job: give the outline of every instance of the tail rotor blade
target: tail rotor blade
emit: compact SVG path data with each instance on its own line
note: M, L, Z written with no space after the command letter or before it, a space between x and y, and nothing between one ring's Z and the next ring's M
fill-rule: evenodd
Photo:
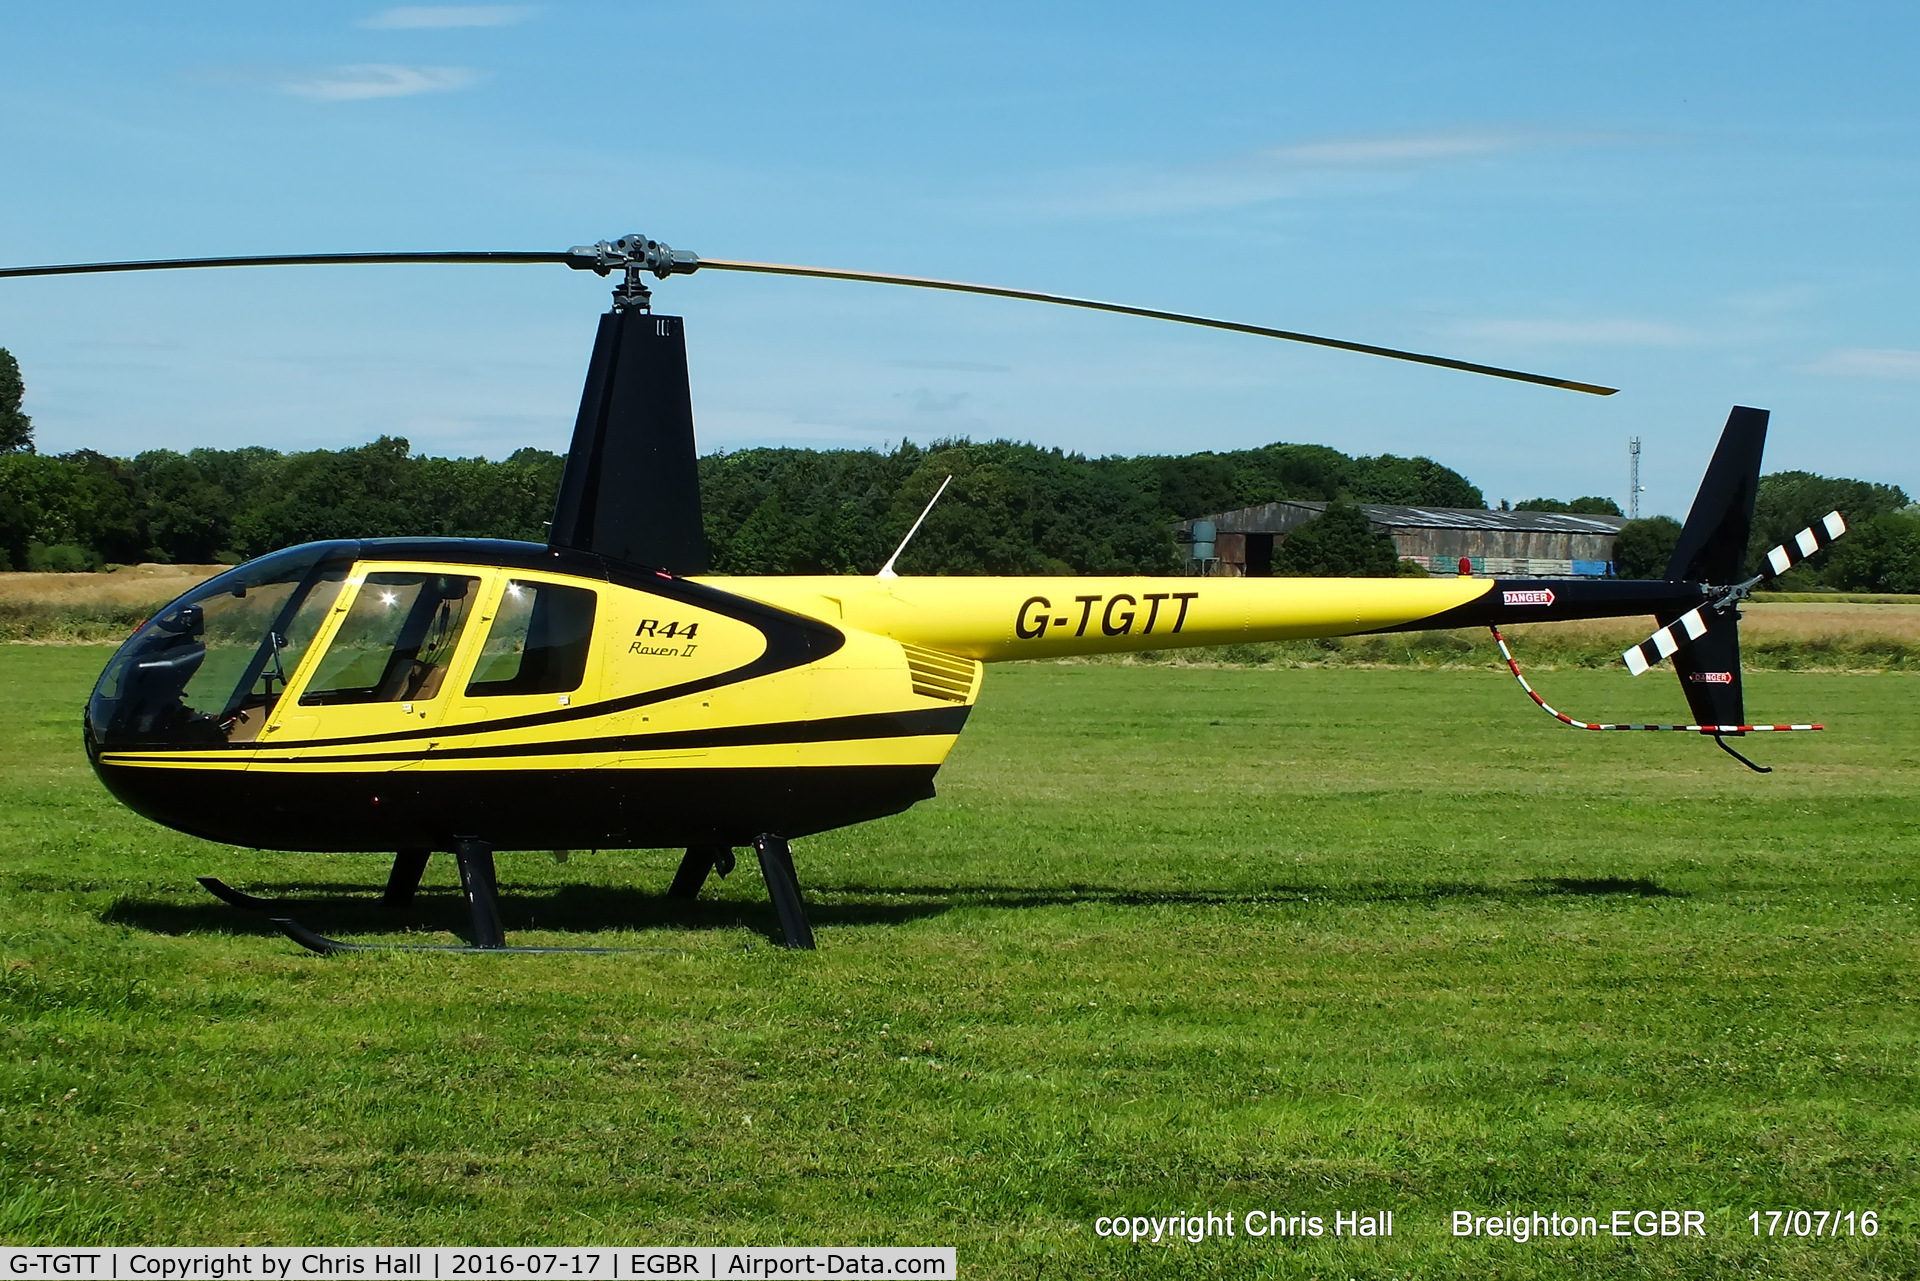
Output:
M1765 571L1742 586L1741 594L1758 584L1770 581L1819 551L1829 547L1848 530L1841 512L1833 511L1767 553ZM1709 628L1700 608L1696 608L1657 630L1645 641L1625 651L1622 656L1631 674L1638 676L1672 655L1682 646L1701 637ZM1722 604L1717 597L1714 608L1723 608L1731 599Z
M1769 551L1765 558L1768 569L1762 577L1769 579L1779 576L1808 557L1829 546L1848 529L1840 512L1836 510L1798 533L1795 537Z
M1623 653L1623 657L1632 675L1638 676L1673 654L1686 642L1696 640L1707 632L1708 626L1700 610L1696 607L1671 623L1656 630L1647 640Z

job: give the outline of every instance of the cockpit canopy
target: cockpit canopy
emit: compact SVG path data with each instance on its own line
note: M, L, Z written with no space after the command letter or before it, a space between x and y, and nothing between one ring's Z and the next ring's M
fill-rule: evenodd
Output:
M90 699L86 721L90 748L132 745L202 747L254 739L286 688L287 679L314 638L347 577L358 545L352 542L311 543L272 554L215 577L171 603L140 628L109 662Z
M366 543L334 542L302 545L242 565L181 596L141 627L110 660L87 707L89 750L173 748L200 749L250 744L258 740L293 683L302 709L430 702L440 696L484 593L489 601L485 634L464 680L466 698L572 693L585 679L594 630L596 593L587 587L516 575L487 587L486 567L366 562ZM324 638L325 652L309 652Z

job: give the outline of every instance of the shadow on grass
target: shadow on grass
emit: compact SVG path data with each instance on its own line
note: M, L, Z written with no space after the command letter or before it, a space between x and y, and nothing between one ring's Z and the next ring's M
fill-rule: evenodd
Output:
M1683 892L1667 889L1646 878L1548 878L1534 881L1529 883L1549 887L1547 893L1588 896L1621 896L1654 898L1687 897Z
M1481 900L1519 903L1566 896L1650 898L1685 898L1685 892L1667 889L1646 878L1536 878L1509 884L1466 882L1358 882L1343 884L1293 883L1238 890L1134 889L1080 883L1054 886L972 885L890 885L844 884L818 887L821 894L896 899L922 898L954 905L1025 908L1093 902L1127 907L1277 905L1306 901L1334 903L1437 902L1452 900Z
M1474 901L1521 903L1563 897L1674 898L1686 896L1644 878L1540 878L1504 885L1467 882L1420 883L1284 884L1232 891L1121 888L1088 884L1033 886L981 884L894 885L826 884L809 891L808 914L817 926L895 925L936 916L960 906L1017 910L1095 903L1121 907L1270 907L1300 904ZM207 933L278 935L271 917L290 917L323 934L360 936L428 932L466 934L469 918L464 898L453 892L424 890L406 907L389 907L364 884L284 882L251 887L274 900L274 910L257 913L214 901L184 903L123 896L103 913L104 921L168 935ZM500 899L503 924L510 933L533 931L588 934L633 930L750 930L776 943L783 937L770 904L727 900L684 900L630 888L573 886L547 891L516 891L508 885Z
M390 907L363 885L284 883L249 887L274 901L272 910L255 912L215 901L184 903L132 897L121 897L102 914L103 921L167 935L206 933L278 935L272 917L289 917L322 934L359 936L426 932L467 933L470 920L465 898L454 892L424 890L406 907ZM510 935L527 931L589 934L614 931L672 929L712 931L746 929L777 943L784 937L770 904L721 900L684 900L628 888L572 886L550 891L523 892L503 885L499 902L503 927ZM945 912L949 904L923 900L913 902L809 903L809 914L815 926L897 924Z

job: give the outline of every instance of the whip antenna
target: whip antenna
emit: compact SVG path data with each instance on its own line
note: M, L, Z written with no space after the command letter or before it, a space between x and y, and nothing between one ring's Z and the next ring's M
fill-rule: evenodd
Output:
M898 577L894 570L895 563L906 548L952 479L950 473L942 482L931 499L892 555L878 572L876 577L883 580L890 580Z

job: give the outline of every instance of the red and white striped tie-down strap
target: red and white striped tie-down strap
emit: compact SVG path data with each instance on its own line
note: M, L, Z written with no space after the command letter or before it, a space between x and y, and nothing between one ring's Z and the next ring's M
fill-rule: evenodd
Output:
M1511 672L1533 702L1561 722L1579 729L1595 731L1652 731L1685 732L1716 736L1760 732L1816 731L1824 730L1823 724L1722 725L1624 724L1586 722L1566 715L1550 705L1533 689L1520 670L1497 626L1490 626L1490 630Z
M1674 653L1683 645L1704 635L1709 625L1697 607L1656 631L1645 641L1625 651L1622 656L1631 674L1638 676ZM1832 543L1847 531L1847 526L1840 512L1833 511L1766 554L1767 569L1755 581L1763 581L1776 577ZM1730 608L1731 600L1721 600L1718 607Z

